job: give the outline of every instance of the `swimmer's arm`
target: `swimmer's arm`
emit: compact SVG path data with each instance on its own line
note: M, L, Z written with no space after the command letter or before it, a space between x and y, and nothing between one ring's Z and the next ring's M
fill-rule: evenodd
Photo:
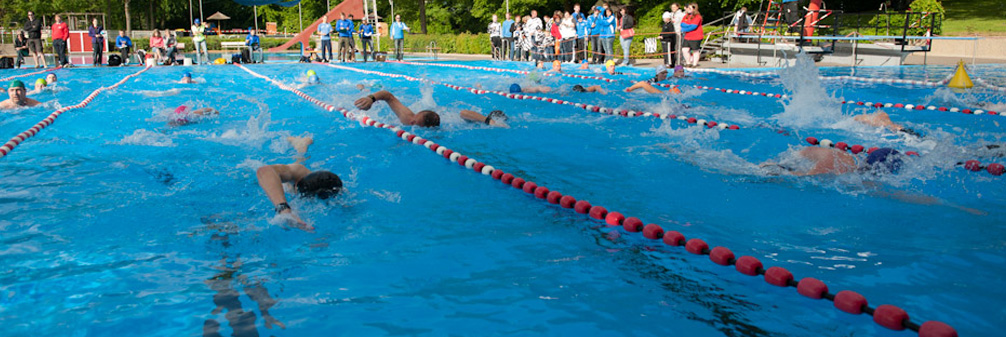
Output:
M624 91L629 92L630 92L640 88L649 93L659 93L660 91L648 83L644 81L640 81L631 86Z
M192 111L192 113L200 115L217 114L219 112L212 108L201 108L196 110Z
M372 95L377 99L385 101L392 110L399 118L402 123L406 125L411 125L415 116L414 112L403 104L392 94L386 90L382 90Z
M601 94L605 94L607 93L602 87L598 85L594 85L586 88L586 91L589 92L597 92Z
M460 115L465 120L472 122L481 123L485 123L487 117L477 112L469 110L461 110ZM508 125L498 121L490 119L488 125L501 127L508 128Z

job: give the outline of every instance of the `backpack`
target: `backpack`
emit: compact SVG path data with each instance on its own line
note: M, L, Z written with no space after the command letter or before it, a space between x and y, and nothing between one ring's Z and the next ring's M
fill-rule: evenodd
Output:
M15 67L13 58L9 57L0 57L0 69L10 69Z
M243 49L241 52L241 63L253 63L252 59L251 58L251 54L250 49Z
M112 54L108 56L107 62L108 66L118 66L122 64L122 60L120 56L118 55Z

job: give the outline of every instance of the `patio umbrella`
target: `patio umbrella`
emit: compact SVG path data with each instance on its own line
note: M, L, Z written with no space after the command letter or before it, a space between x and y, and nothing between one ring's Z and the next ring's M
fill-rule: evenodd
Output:
M219 12L216 12L210 16L205 19L208 20L214 20L218 21L217 30L222 29L222 27L219 21L225 20L229 20L231 18L227 16L226 15Z

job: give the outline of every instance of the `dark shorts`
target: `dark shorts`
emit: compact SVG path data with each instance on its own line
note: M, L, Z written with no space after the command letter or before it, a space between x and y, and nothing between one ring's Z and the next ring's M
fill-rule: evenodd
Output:
M42 53L42 43L41 39L28 39L27 42L28 49L30 52L37 53Z
M682 46L682 48L690 48L691 51L695 51L701 49L701 40L685 40Z

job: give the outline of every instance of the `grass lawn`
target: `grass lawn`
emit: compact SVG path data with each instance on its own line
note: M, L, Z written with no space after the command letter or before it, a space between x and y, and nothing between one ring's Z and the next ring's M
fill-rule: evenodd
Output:
M1006 0L945 0L941 1L946 11L946 18L943 25L943 35L971 35L976 33L980 35L1006 36Z

